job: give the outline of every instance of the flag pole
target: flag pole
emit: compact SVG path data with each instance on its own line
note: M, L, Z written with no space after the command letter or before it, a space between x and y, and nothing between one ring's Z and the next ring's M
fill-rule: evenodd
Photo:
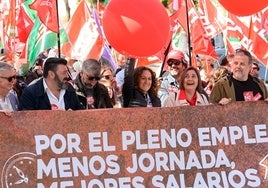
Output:
M61 52L60 47L61 49L60 38L60 32L59 19L58 4L58 0L56 0L56 5L57 19L57 23L58 31L57 36L58 50L58 55L59 59L61 56Z
M160 75L160 77L162 77L164 72L163 71L166 59L169 52L170 46L171 46L172 38L171 39L164 53L164 57L163 62L161 66Z
M186 12L187 29L188 40L188 44L189 58L189 66L192 66L191 53L191 42L190 31L189 22L188 9L188 5L187 0L185 0Z
M59 19L58 4L58 0L56 0L56 5L57 19L57 25L58 29L57 36L58 50L58 58L61 58L61 51L60 47L61 49L60 36L60 28ZM71 79L72 81L72 74L71 74L70 70L67 65L66 65L70 81Z

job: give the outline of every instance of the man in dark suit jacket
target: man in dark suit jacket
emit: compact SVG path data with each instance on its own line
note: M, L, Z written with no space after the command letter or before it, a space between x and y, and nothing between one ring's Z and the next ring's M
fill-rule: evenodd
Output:
M83 109L83 107L80 103L75 91L71 84L67 82L69 77L68 73L67 62L64 58L56 58L48 58L45 62L43 73L43 77L35 81L26 88L23 91L22 95L20 99L19 110L67 110L71 109L72 110L76 110Z

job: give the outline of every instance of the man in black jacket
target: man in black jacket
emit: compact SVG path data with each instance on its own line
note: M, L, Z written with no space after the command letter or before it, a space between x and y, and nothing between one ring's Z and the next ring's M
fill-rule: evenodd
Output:
M109 108L113 108L112 102L109 96L108 91L108 90L103 84L99 83L101 70L101 65L97 60L93 59L88 59L83 62L81 72L79 73L74 81L74 87L78 96L80 101L86 109L90 109Z

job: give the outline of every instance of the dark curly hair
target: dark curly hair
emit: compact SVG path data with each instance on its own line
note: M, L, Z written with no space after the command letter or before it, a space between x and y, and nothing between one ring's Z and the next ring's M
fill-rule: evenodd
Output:
M140 67L135 68L133 77L134 79L134 88L138 90L139 90L139 80L141 76L142 72L147 70L151 73L152 79L152 84L148 92L148 93L152 93L155 96L157 96L158 89L159 87L158 80L157 80L155 72L149 68L144 66L140 66Z

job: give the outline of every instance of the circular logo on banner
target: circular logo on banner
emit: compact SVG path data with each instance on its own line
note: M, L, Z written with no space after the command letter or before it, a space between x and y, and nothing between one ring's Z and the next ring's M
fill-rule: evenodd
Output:
M36 187L36 154L28 152L22 152L14 155L7 160L3 168L1 180L2 187L5 188L17 188L21 187L26 188L31 188Z

